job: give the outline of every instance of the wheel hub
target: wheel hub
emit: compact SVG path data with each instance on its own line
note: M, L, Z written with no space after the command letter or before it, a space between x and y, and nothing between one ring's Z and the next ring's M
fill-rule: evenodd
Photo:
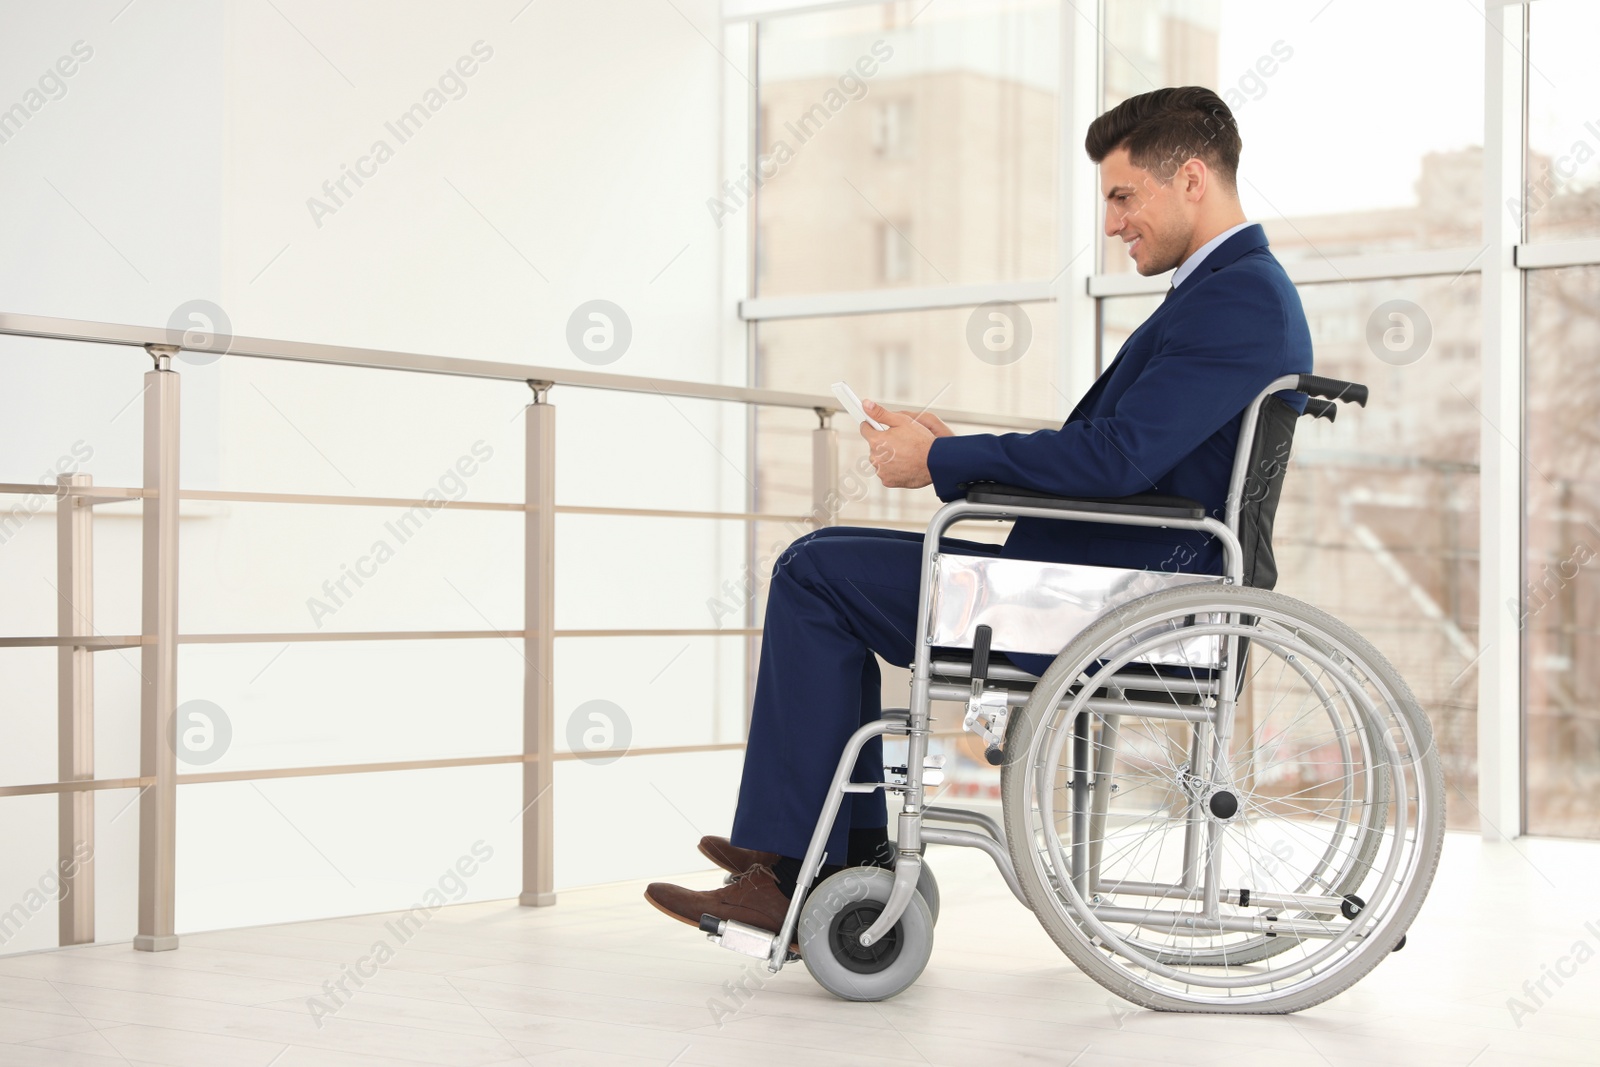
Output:
M1207 808L1212 817L1220 822L1226 822L1232 820L1239 812L1241 805L1239 796L1236 791L1226 788L1216 788L1210 792L1207 798Z
M843 909L832 921L829 939L835 958L849 970L859 973L875 973L889 967L898 956L901 948L901 926L898 922L884 937L869 946L860 944L860 937L877 919L883 910L878 904L860 903Z

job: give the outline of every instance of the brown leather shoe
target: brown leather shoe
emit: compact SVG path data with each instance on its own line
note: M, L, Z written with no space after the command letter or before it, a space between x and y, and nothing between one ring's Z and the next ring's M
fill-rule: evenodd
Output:
M771 868L764 866L753 866L731 883L706 891L695 891L665 883L651 883L643 895L659 911L681 922L698 927L703 916L708 914L720 919L731 919L763 930L778 931L783 923L791 902L778 887Z
M703 836L698 845L699 852L720 868L734 875L742 874L754 866L772 866L779 857L777 853L763 852L733 846L728 838L717 836Z

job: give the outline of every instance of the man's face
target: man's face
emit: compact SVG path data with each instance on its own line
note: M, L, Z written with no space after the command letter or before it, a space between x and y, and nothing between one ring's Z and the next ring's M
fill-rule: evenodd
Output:
M1139 273L1146 276L1159 274L1178 266L1187 250L1194 231L1194 205L1182 195L1185 174L1180 168L1175 181L1163 184L1150 172L1132 163L1126 148L1117 148L1101 162L1102 191L1106 202L1105 234L1124 240Z

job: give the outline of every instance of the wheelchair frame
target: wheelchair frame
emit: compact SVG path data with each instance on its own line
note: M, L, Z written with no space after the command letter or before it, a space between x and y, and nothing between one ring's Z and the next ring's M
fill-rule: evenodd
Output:
M1367 387L1308 374L1274 378L1244 410L1230 478L1224 521L1205 515L1201 506L1041 497L1036 505L1014 502L1026 498L1012 490L1005 503L966 499L945 504L930 520L922 549L916 655L913 663L909 709L885 710L881 719L856 729L843 750L807 850L783 927L774 934L725 920L705 927L713 942L764 959L773 973L795 957L788 949L796 937L803 904L826 859L826 841L845 794L883 789L902 794L895 836L897 851L892 887L877 918L858 940L869 947L889 933L910 905L923 873L923 849L928 843L974 847L988 854L1015 897L1032 911L1014 866L1001 823L985 813L958 808L926 805L925 774L932 702L976 699L987 679L1036 684L1040 679L1018 668L1001 665L975 668L954 660L934 661L930 627L935 571L941 540L951 527L962 521L1031 518L1205 531L1222 542L1224 562L1221 584L1242 586L1245 561L1238 530L1246 480L1252 463L1257 426L1264 406L1280 391L1307 394L1307 415L1334 419L1336 399L1366 405ZM1106 772L1098 773L1093 798L1084 766L1088 747L1085 715L1079 715L1071 740L1074 746L1072 879L1076 896L1088 897L1099 865L1098 841L1085 841L1097 800L1104 818ZM1238 685L1235 676L1240 635L1221 633L1228 651L1217 684L1215 710L1174 713L1178 717L1211 725L1210 758L1229 750ZM886 734L909 738L904 782L851 782L850 777L860 751L872 738ZM1210 863L1199 886L1205 915L1215 918L1219 904L1217 826L1211 824ZM1184 838L1185 881L1200 877L1198 820ZM1338 907L1338 898L1283 900L1283 907ZM1008 690L1007 703L1023 703L1032 692ZM1112 673L1098 688L1138 679ZM971 830L926 825L931 820L977 827ZM1006 487L994 487L986 495L1007 497ZM1284 920L1283 930L1293 933L1295 920ZM964 668L969 674L965 685L957 679Z

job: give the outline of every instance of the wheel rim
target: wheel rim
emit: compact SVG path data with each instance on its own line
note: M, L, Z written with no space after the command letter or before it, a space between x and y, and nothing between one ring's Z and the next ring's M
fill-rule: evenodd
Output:
M1146 801L1146 823L1161 823L1164 841L1178 822L1172 816L1181 809L1184 832L1207 796L1225 792L1238 798L1238 811L1231 818L1206 821L1203 863L1223 876L1252 859L1273 861L1258 837L1251 841L1250 826L1278 826L1289 844L1267 888L1282 895L1342 896L1360 886L1370 902L1355 920L1324 918L1326 911L1278 909L1279 918L1319 926L1332 936L1313 939L1100 920L1126 898L1146 911L1158 911L1149 894L1092 892L1109 882L1123 885L1141 880L1113 869L1139 867L1141 835L1148 853L1157 834L1137 832L1137 821L1116 825L1114 803L1097 835L1100 883L1089 892L1094 908L1073 880L1071 790L1060 785L1063 755L1073 744L1072 725L1081 710L1094 717L1104 741L1108 710L1086 684L1072 696L1073 683L1095 666L1095 653L1134 640L1104 661L1097 679L1125 669L1136 657L1175 640L1192 606L1174 607L1162 616L1127 610L1116 617L1130 621L1092 627L1069 650L1083 659L1045 693L1042 683L1028 706L1037 726L1025 753L1027 837L1033 870L1083 945L1112 960L1123 975L1150 990L1185 1002L1272 1000L1349 964L1365 938L1379 937L1420 860L1419 828L1429 824L1428 791L1416 780L1424 746L1412 730L1402 699L1365 663L1361 650L1252 600L1248 613L1212 614L1210 622L1182 629L1182 637L1249 638L1252 655L1281 663L1287 675L1315 694L1312 709L1327 719L1336 756L1336 789L1270 789L1286 765L1311 759L1259 760L1263 740L1260 725L1244 733L1243 753L1230 751L1184 781L1170 736L1147 728L1154 720L1126 714L1152 753L1166 761L1159 769L1148 767L1141 785L1135 758L1117 764L1115 737L1091 758L1098 782L1099 761L1110 760L1111 778L1132 787L1121 799L1136 811L1139 789L1166 800ZM1187 754L1203 756L1204 725L1181 724L1194 734ZM1249 907L1219 902L1216 914L1242 916ZM1038 701L1053 710L1035 716Z

